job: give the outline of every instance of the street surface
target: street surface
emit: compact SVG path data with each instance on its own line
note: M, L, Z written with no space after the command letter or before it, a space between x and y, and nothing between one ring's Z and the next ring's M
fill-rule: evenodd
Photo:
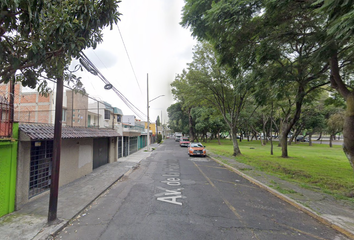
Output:
M58 234L54 239L117 240L126 239L167 240L182 239L186 240L195 239L238 239L242 240L253 239L267 240L282 239L318 239L341 240L348 239L343 235L324 225L287 203L254 185L233 172L219 165L207 157L188 157L187 148L180 148L178 143L171 139L166 139L154 152L148 159L142 161L139 168L117 183L102 196L95 201L76 219Z

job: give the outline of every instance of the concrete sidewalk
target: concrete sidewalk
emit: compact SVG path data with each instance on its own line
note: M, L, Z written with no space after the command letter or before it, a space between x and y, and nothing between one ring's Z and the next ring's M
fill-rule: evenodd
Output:
M106 190L124 176L128 174L143 160L151 155L151 151L147 153L146 148L121 159L120 157L119 161L99 167L89 174L66 185L60 187L59 192L57 215L59 222L50 226L47 225L47 221L49 202L49 191L42 196L26 204L19 210L0 218L0 240L44 240L67 225L70 220L72 219L89 205ZM151 144L150 149L158 147L158 144Z

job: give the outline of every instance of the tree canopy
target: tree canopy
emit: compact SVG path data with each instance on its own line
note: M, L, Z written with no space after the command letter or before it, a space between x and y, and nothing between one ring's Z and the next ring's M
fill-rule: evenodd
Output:
M206 41L212 45L217 53L218 63L227 67L234 77L243 72L252 77L254 91L253 98L260 105L270 104L275 107L277 112L283 112L283 119L280 123L281 133L282 156L287 158L286 139L292 129L304 124L314 129L313 119L323 119L320 115L300 121L303 106L309 103L320 96L320 92L325 90L323 86L329 85L343 97L347 106L344 121L344 143L343 148L354 170L354 93L353 89L354 55L354 4L354 0L308 0L304 1L292 0L277 1L269 0L216 0L212 1L196 0L187 0L182 12L181 25L190 29L194 37L201 41Z
M23 85L35 88L40 76L48 78L54 78L57 76L62 76L64 70L71 61L72 57L78 58L80 51L90 47L95 48L98 43L102 42L102 29L107 26L113 27L119 20L118 4L120 0L100 0L96 1L74 0L51 0L47 1L41 0L29 0L9 1L5 0L0 2L0 67L0 83L6 83L13 77L16 71L20 71Z

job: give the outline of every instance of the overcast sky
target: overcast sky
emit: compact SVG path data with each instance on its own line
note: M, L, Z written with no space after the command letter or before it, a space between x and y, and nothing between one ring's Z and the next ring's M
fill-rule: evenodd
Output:
M106 78L110 82L130 101L145 114L147 113L147 73L149 77L149 100L162 95L166 95L150 102L150 120L154 122L159 114L163 122L167 121L167 109L174 101L171 92L170 85L176 74L180 74L192 59L192 50L196 42L191 36L189 29L182 28L179 23L181 19L181 11L185 0L122 0L119 6L119 10L122 14L118 27L114 26L113 30L104 29L104 41L94 50L90 49L83 51ZM122 109L124 115L135 115L120 99L112 90L103 90L104 83L97 77L86 72L76 74L81 76L87 92L94 97L110 103L113 106ZM120 30L132 64L135 74L132 69L120 35ZM73 62L72 68L77 62Z

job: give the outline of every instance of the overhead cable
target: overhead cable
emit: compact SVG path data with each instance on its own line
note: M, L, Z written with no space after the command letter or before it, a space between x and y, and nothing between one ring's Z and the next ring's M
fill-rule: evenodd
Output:
M135 73L135 71L132 64L129 54L124 41L123 37L119 28L118 24L116 24L121 38L126 53L131 67L136 81L138 85L139 89L142 95L142 91L141 89Z
M80 58L79 60L81 64L86 70L94 75L99 77L105 84L111 86L112 89L128 107L140 118L143 119L145 118L141 116L146 116L144 113L133 104L117 89L107 80L97 68L88 58L83 52L80 52Z

